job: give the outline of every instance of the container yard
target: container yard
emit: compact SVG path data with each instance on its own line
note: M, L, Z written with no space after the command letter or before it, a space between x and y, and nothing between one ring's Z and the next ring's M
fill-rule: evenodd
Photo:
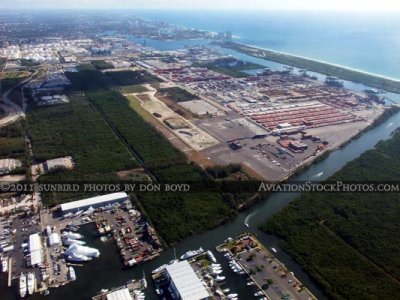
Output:
M259 70L257 74L235 78L220 74L203 67L191 67L188 61L196 62L182 51L180 55L184 63L174 62L173 66L163 63L157 64L154 57L151 62L153 74L160 76L168 82L193 94L198 100L178 102L173 106L180 106L183 110L192 112L189 118L183 114L178 117L185 123L216 139L219 143L210 143L205 147L200 147L187 138L193 136L189 129L178 129L174 134L194 150L200 152L211 161L217 164L239 163L255 171L261 178L272 181L279 181L288 177L297 169L312 162L318 155L338 147L356 135L370 124L384 112L385 108L381 101L375 101L365 93L345 89L342 85L318 80L317 77L308 75L307 70L302 70L297 74L289 67L280 72L268 69ZM312 138L304 138L311 134Z

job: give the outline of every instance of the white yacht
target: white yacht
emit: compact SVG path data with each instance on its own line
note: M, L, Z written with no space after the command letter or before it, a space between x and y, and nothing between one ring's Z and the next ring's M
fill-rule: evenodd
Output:
M19 293L21 298L24 298L26 296L27 292L27 287L26 278L25 274L21 273L19 280Z
M27 279L27 286L28 294L31 295L34 293L35 287L35 277L34 273L30 272L29 274L28 272Z

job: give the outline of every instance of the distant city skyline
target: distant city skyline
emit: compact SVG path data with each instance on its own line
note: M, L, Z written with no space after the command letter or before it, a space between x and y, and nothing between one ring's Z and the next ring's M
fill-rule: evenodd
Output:
M218 9L277 10L308 10L347 11L400 11L400 3L392 0L383 0L379 1L373 0L185 0L87 0L72 0L68 1L58 0L2 0L0 3L0 9L38 9L42 8L63 9L71 8L100 9L117 9L121 8L128 9L154 9L158 8L163 9Z

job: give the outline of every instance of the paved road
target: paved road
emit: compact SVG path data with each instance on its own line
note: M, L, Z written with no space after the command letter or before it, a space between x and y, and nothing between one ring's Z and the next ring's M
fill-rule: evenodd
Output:
M2 109L6 111L6 115L7 114L5 118L0 119L0 127L6 126L7 125L20 119L25 117L25 114L22 108L13 102L9 99L9 95L13 89L17 88L25 84L31 80L37 73L37 71L33 72L28 78L23 81L15 86L14 86L3 94L2 97L2 103L0 103ZM0 83L0 89L1 87L1 81Z

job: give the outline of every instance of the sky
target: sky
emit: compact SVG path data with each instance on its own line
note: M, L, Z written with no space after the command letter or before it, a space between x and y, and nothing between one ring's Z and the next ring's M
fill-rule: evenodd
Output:
M396 0L0 0L0 9L10 9L14 8L23 9L48 8L76 8L117 9L121 8L140 9L154 8L165 9L222 9L285 10L317 10L340 11L400 11L400 1Z

